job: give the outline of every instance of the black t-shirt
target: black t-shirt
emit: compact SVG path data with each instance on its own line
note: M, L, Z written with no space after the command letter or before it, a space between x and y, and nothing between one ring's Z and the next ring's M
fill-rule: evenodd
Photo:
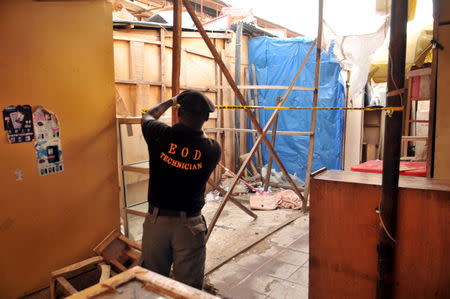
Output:
M143 134L148 146L150 161L150 177L148 195L148 200L150 205L164 209L183 211L190 213L200 212L205 202L204 197L205 187L208 179L218 163L221 155L220 145L214 140L206 137L203 132L194 130L181 124L176 124L172 127L154 119L143 123L142 128Z

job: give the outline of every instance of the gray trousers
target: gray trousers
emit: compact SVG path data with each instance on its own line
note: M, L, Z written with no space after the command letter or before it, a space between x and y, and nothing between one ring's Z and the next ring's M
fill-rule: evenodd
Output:
M202 216L188 217L183 212L180 217L162 216L157 216L158 208L154 208L152 215L148 215L145 220L143 227L143 234L142 243L143 249L142 256L143 262L142 266L150 270L165 276L169 276L171 266L173 265L172 277L176 280L201 290L203 283L206 252L205 243L206 225Z

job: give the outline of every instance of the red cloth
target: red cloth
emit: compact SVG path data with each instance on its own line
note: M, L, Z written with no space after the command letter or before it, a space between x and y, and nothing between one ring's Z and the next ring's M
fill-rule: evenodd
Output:
M408 176L412 176L425 177L426 175L426 162L416 162L400 161L400 175ZM382 160L371 160L355 166L351 167L352 171L360 172L373 173L382 173L382 164L383 164Z

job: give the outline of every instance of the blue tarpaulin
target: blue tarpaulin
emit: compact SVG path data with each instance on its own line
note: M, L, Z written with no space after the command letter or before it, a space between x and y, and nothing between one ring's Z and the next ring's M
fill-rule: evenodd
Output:
M248 46L249 64L255 64L257 85L276 85L289 86L312 44L312 41L300 38L292 39L284 39L265 37L257 37L250 39ZM317 110L317 122L313 160L313 171L323 167L330 169L341 169L342 158L344 111ZM344 87L340 78L341 68L334 55L331 48L328 52L322 51L321 58L319 98L318 107L345 107ZM306 172L309 140L309 136L277 135L275 149L283 163L289 172L304 180ZM277 131L310 131L311 119L311 110L280 110ZM301 87L314 87L314 77L316 53L315 48L311 55L295 85ZM284 106L311 107L313 99L313 91L292 90ZM282 97L287 90L265 89L259 89L258 94L259 106L274 106L278 96ZM271 115L276 110L258 110L262 128L266 124ZM263 161L267 164L268 156L267 148L263 144ZM279 170L278 165L274 164L275 169Z

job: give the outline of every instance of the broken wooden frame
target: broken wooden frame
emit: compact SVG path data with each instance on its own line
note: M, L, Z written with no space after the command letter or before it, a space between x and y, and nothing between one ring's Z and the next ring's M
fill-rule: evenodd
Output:
M134 241L128 239L122 235L118 229L111 232L103 241L94 248L94 252L103 257L107 262L113 266L116 272L121 272L125 271L129 268L136 266L140 263L141 254L142 250L142 246Z
M211 222L207 237L208 240L216 222L236 184L254 153L260 142L264 141L270 153L287 179L301 199L303 204L303 209L306 210L307 206L307 198L304 197L290 176L274 149L272 145L265 134L273 121L275 116L279 114L279 110L274 112L263 130L262 129L252 111L244 109L250 119L256 131L260 134L249 155L240 168L221 204L215 214ZM183 0L184 5L214 58L216 62L219 66L236 96L242 105L246 105L245 99L239 89L208 36L201 23L196 15L194 10L188 0ZM320 0L319 9L319 17L318 38L320 42L317 46L316 65L319 61L319 65L316 68L314 92L315 103L317 106L318 92L318 87L319 79L317 71L320 67L321 44L322 28L322 22L323 0ZM308 58L317 41L314 41L310 50L304 60L281 102L280 107L285 102ZM308 161L312 161L312 151L314 144L314 131L311 130ZM315 130L315 114L313 114L311 128ZM309 183L309 174L312 167L308 164L309 171L306 175ZM307 190L309 186L305 186Z
M111 270L109 265L107 265L105 259L100 256L95 256L74 264L65 267L51 272L50 285L50 299L56 299L57 288L61 289L65 296L69 296L77 293L78 291L69 281L69 279L86 272L92 270L96 265L101 272L99 282L102 282L110 277Z
M112 277L102 282L92 286L69 297L71 299L105 298L109 295L116 298L140 298L139 294L132 296L133 292L126 292L123 287L128 283L139 282L140 284L138 288L144 288L148 293L148 298L156 298L156 294L165 298L192 299L220 299L218 297L194 288L172 279L148 270L138 266L137 266Z

